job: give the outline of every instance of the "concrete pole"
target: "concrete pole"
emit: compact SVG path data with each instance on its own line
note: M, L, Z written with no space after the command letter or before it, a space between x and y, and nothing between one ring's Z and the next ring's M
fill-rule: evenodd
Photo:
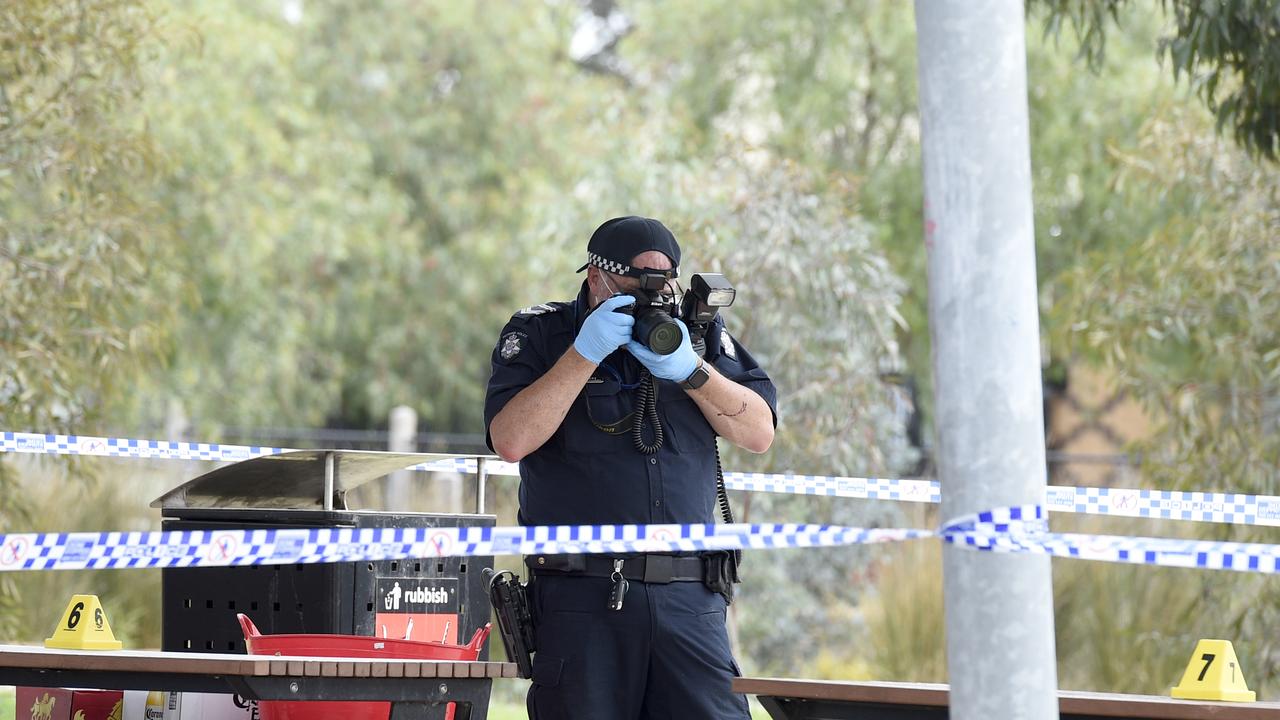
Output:
M393 408L389 416L388 450L392 452L415 452L418 416L413 408L401 405ZM412 471L402 470L391 473L388 477L384 501L386 509L396 511L410 511L410 491Z
M1046 480L1029 144L1023 0L916 0L930 317L936 401L937 461L942 488L942 520L1001 506L1043 502ZM998 718L1044 720L1058 717L1051 569L1049 558L992 554L946 546L943 559L951 717L955 720Z

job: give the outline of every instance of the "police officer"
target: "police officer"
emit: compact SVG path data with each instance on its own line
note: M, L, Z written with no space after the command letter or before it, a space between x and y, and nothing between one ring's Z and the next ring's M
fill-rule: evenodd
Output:
M767 375L716 318L707 330L705 355L698 357L682 322L683 341L675 352L660 356L632 339L633 316L616 310L636 302L627 292L637 287L642 273L661 273L670 280L664 299L675 303L680 249L672 233L658 220L631 216L613 219L598 227L588 243L587 276L575 301L541 304L517 312L503 329L493 354L485 408L488 445L504 459L520 463L520 522L525 525L699 523L716 522L718 460L716 435L754 453L767 451L776 427L775 390ZM731 692L731 679L740 673L729 646L725 623L732 553L704 555L536 556L525 558L531 569L537 645L527 709L534 720L643 718L748 719L746 697ZM655 404L657 413L640 418L643 439L633 438L637 412ZM643 400L656 384L656 403Z

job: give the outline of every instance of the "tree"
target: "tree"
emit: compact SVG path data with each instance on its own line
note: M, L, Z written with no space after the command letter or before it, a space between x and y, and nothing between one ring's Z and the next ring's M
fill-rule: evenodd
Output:
M167 298L181 290L181 282L162 270L171 238L154 228L152 198L163 163L138 112L145 94L145 65L157 49L155 19L143 3L126 0L69 4L52 0L4 4L0 12L0 309L0 421L6 429L87 433L110 422L103 409L148 367L155 367L174 316ZM9 530L26 523L24 502L6 463L0 464L0 525ZM11 578L4 578L0 593L10 610L15 602ZM0 628L14 637L14 612L0 612Z
M1153 194L1174 209L1165 223L1127 248L1091 255L1072 273L1065 303L1054 310L1065 319L1056 325L1060 342L1115 369L1119 384L1147 405L1155 417L1164 419L1156 436L1141 444L1144 475L1157 486L1202 490L1206 481L1223 490L1274 495L1280 487L1280 337L1272 319L1280 315L1280 253L1274 234L1280 223L1280 186L1274 172L1214 138L1204 119L1187 109L1169 108L1147 123L1140 146L1121 152L1122 170L1115 183L1131 192Z
M1165 15L1172 14L1176 29L1159 39L1159 55L1169 61L1175 78L1185 73L1208 108L1217 116L1218 129L1231 125L1236 141L1251 152L1275 161L1280 150L1280 3L1275 0L1160 0ZM1039 0L1049 11L1045 28L1047 34L1058 35L1064 22L1070 23L1081 45L1081 54L1096 68L1104 55L1110 23L1121 24L1121 11L1131 6L1130 0Z

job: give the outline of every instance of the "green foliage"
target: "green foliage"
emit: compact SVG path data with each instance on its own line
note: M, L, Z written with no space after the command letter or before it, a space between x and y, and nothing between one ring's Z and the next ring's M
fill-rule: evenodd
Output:
M1277 161L1280 148L1280 3L1275 0L1160 0L1165 14L1172 15L1174 27L1158 41L1159 55L1168 60L1175 76L1186 74L1202 99L1217 117L1219 129L1230 124L1238 144L1259 155ZM1109 23L1121 24L1121 10L1130 4L1130 0L1039 0L1048 10L1045 33L1058 36L1064 19L1072 25L1084 56L1096 67L1105 53Z
M882 562L871 567L878 568L877 592L869 596L866 605L867 648L860 655L868 657L872 679L921 682L947 682L941 543L914 541L886 551Z
M1160 487L1205 489L1207 479L1218 489L1274 495L1280 487L1280 406L1280 340L1273 319L1280 316L1280 250L1273 235L1280 224L1280 186L1273 172L1216 139L1206 121L1191 112L1170 108L1147 123L1141 145L1125 155L1115 185L1156 197L1172 210L1166 222L1129 247L1091 256L1071 273L1065 300L1058 308L1060 344L1092 355L1116 370L1118 383L1164 420L1157 435L1143 443L1144 475Z
M36 0L0 6L0 309L0 416L7 430L86 432L101 422L103 407L129 388L144 368L154 365L173 316L166 297L173 288L165 277L151 277L148 266L166 257L169 237L154 224L153 196L161 163L138 111L145 93L144 67L156 50L154 19L144 3L127 0L72 4L50 0ZM0 529L9 530L29 523L29 510L10 467L0 463ZM6 577L0 583L0 631L13 638L18 627L13 579Z
M1198 638L1217 637L1240 638L1229 627L1218 601L1225 599L1222 593L1212 593L1215 583L1235 581L1215 573L1092 562L1055 560L1053 564L1059 688L1158 695L1164 696L1177 681ZM1245 663L1253 689L1262 678L1261 668Z
M139 362L147 360L169 319L164 281L152 282L147 266L165 256L167 238L151 225L154 207L147 201L157 179L156 153L137 110L143 94L143 66L155 49L152 17L141 2L103 2L74 5L49 0L7 4L0 11L0 211L0 308L0 416L16 428L83 430L102 402L116 391L114 383L134 377Z
M1138 141L1108 150L1116 169L1108 187L1122 200L1117 207L1158 204L1151 227L1131 243L1097 246L1063 275L1050 323L1053 345L1062 353L1107 365L1119 386L1145 405L1157 422L1155 434L1131 448L1142 458L1143 481L1153 487L1274 494L1279 481L1280 451L1276 430L1280 422L1280 342L1272 320L1280 311L1280 257L1273 237L1280 224L1280 190L1273 173L1241 149L1217 139L1211 120L1198 110L1172 102L1159 107L1141 127ZM1160 693L1176 679L1197 637L1233 638L1252 686L1264 694L1275 686L1280 670L1274 661L1277 585L1274 578L1072 564L1055 569L1062 684L1069 687ZM1195 535L1222 539L1268 541L1262 532L1221 527L1196 527Z

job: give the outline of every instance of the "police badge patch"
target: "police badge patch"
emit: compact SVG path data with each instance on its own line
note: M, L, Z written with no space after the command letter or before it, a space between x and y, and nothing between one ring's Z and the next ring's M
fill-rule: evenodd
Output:
M721 336L721 351L730 358L736 360L736 348L732 338L726 329L722 329Z
M505 361L509 361L518 355L523 350L522 341L522 334L513 332L503 336L501 347L499 353L501 358Z

